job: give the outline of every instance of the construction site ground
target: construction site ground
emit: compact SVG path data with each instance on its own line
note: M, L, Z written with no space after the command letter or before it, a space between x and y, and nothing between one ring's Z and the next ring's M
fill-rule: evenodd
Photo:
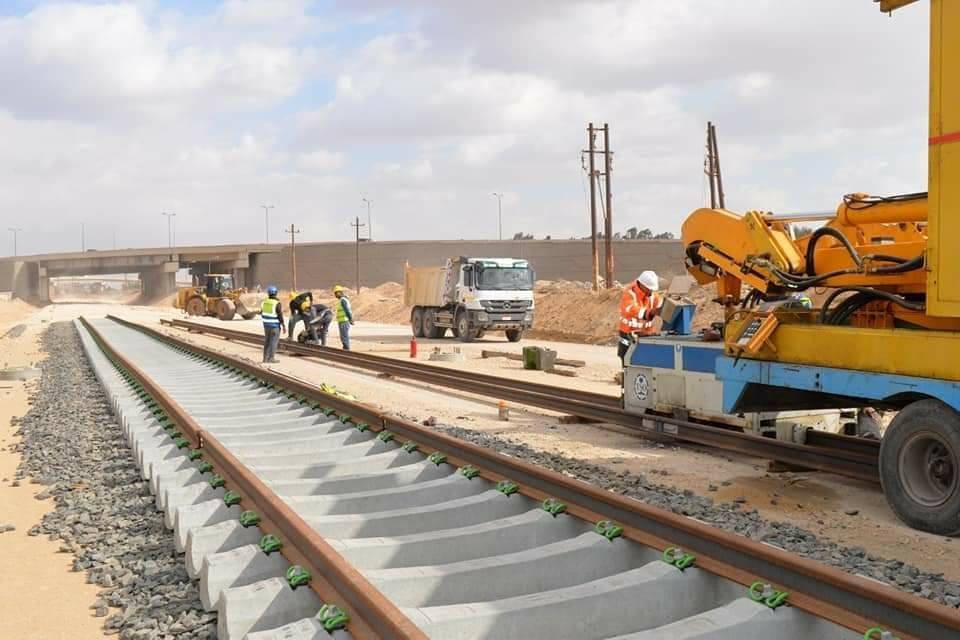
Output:
M497 400L415 382L379 377L373 372L325 364L310 359L281 355L280 363L269 367L315 384L329 383L365 402L419 421L428 420L493 434L547 452L579 459L614 470L643 474L656 483L690 491L718 502L741 502L741 509L756 509L766 519L788 522L839 543L863 547L869 553L894 558L954 580L960 579L960 555L954 550L960 542L908 529L891 514L878 487L823 473L769 473L766 460L707 450L689 445L664 445L646 441L617 427L592 424L564 424L548 412L511 406L509 422L498 420ZM4 506L0 519L15 523L17 530L0 535L0 569L6 577L0 590L0 601L16 607L21 620L25 602L43 602L46 585L56 585L57 597L70 600L77 619L63 616L64 635L52 634L44 637L97 637L99 622L85 607L95 599L96 588L83 582L82 574L71 572L66 556L57 553L57 543L26 536L26 531L38 521L47 505L32 498L40 488L25 481L20 487L11 486L18 455L10 451L13 429L5 427L0 436L0 504ZM419 341L419 360L425 363L434 347L449 352L459 347L466 360L436 365L470 370L617 395L617 360L612 346L552 342L536 339L509 344L501 334L493 333L469 345L451 339ZM109 313L160 328L159 319L186 317L171 308L88 303L52 305L38 309L16 301L0 303L0 335L20 322L27 326L22 336L0 340L3 366L28 364L37 358L37 338L48 322L67 320L86 314L95 318ZM365 322L361 305L355 305L359 320L352 333L356 349L397 358L408 358L410 331L405 325ZM586 360L573 378L523 370L520 362L501 358L482 359L479 352L492 349L518 353L527 343L554 348L562 358ZM162 328L197 343L260 362L260 348L176 329ZM0 389L4 421L27 410L24 383L2 383L11 389ZM259 322L234 320L226 326L260 333ZM331 334L331 346L339 347L335 327ZM0 609L2 619L17 619L7 611ZM213 318L200 320L215 325L223 324Z

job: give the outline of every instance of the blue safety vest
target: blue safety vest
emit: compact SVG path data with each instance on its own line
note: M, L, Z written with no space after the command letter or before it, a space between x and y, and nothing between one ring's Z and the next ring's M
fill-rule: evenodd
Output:
M264 327L280 327L280 321L277 313L277 309L280 304L279 300L273 298L269 298L264 300L261 306L261 316Z

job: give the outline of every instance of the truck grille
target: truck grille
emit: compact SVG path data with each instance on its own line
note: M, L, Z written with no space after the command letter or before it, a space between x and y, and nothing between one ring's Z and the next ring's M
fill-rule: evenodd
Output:
M531 301L527 300L499 301L500 300L480 300L481 307L490 312L503 313L510 313L523 312L531 305Z

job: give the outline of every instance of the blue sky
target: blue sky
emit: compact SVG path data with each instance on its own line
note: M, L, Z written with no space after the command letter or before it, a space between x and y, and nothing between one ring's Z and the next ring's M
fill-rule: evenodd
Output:
M0 1L0 82L17 90L0 93L0 173L0 211L6 225L21 227L21 253L78 249L80 223L86 224L88 246L108 248L115 233L121 246L161 245L167 233L161 211L176 211L179 242L260 241L264 231L261 204L273 204L274 238L293 221L303 230L302 240L347 240L350 218L367 213L362 197L372 198L376 239L491 237L496 233L496 200L490 192L503 192L505 233L582 237L589 229L579 157L587 121L610 122L614 151L615 226L677 232L687 212L704 204L703 141L706 120L717 123L730 209L832 210L845 192L890 193L925 189L927 7L920 2L887 19L870 0L812 0L801 5L774 0L597 0L531 0L521 3L268 0L89 2L26 2ZM0 254L8 253L13 243L0 242Z

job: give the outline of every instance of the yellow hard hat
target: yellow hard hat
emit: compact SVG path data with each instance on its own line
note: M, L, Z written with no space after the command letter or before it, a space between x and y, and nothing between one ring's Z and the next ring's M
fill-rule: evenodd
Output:
M344 291L344 287L340 285L336 285L333 289L333 293L339 293Z
M292 301L294 299L297 297L297 293L295 291L291 291L289 294L289 298L288 299Z

